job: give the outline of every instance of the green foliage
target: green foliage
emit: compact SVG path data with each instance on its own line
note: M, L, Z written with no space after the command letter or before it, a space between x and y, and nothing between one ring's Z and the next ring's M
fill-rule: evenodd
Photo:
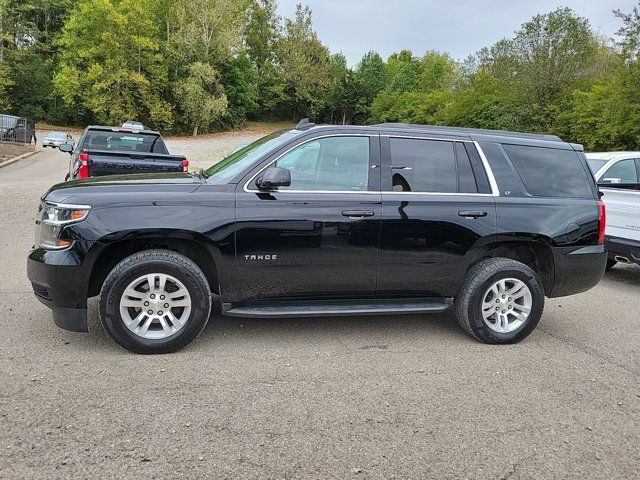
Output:
M283 36L276 42L276 53L281 69L284 86L283 90L286 96L284 113L288 113L290 118L303 117L315 117L319 115L325 106L325 97L329 89L331 64L328 49L321 43L313 29L310 9L299 4L296 9L295 18L285 20Z
M221 81L228 100L228 111L222 123L222 127L235 127L242 124L246 118L256 116L259 109L258 101L259 89L258 75L249 58L246 54L241 54L221 67L222 75Z
M280 17L276 14L276 0L253 0L247 10L247 17L245 31L246 52L254 67L254 71L256 96L254 108L248 109L246 114L251 118L268 118L274 115L278 106L285 99L283 78L276 58L276 44L281 35Z
M82 0L66 24L59 40L61 59L58 70L53 78L54 89L67 104L88 111L100 123L117 124L129 119L138 119L156 128L169 128L172 122L171 107L163 97L167 82L167 69L162 55L158 28L150 14L153 4L153 0Z
M187 124L193 129L193 135L196 136L199 128L206 128L213 123L220 122L227 111L228 101L218 77L218 72L208 64L197 62L190 65L188 69L188 76L175 86L175 97L180 111Z
M132 118L168 133L233 128L250 119L297 119L304 117L334 123L411 122L554 133L592 149L640 149L640 5L629 12L613 11L620 23L618 45L598 35L586 19L566 7L535 16L510 36L480 50L464 62L455 62L448 54L431 51L419 56L405 49L384 60L375 52L367 52L355 66L350 66L342 54L331 55L315 33L310 8L297 5L294 18L279 18L276 0L0 0L0 109L9 113L28 116L35 120L69 124L118 123Z

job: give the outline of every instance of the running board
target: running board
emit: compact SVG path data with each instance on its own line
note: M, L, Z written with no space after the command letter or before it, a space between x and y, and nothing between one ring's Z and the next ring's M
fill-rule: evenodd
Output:
M254 303L249 305L237 306L230 304L223 304L223 315L235 317L254 318L310 317L343 316L363 315L436 313L448 310L452 303L452 299L438 298L394 298L392 299L370 299L295 301L286 302L281 301Z

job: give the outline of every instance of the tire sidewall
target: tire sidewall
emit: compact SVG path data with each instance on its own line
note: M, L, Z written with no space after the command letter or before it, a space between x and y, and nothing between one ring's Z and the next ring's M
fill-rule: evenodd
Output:
M109 334L119 343L127 349L140 353L169 352L180 348L188 343L200 333L206 324L210 311L210 301L209 294L191 271L183 265L160 259L154 259L132 264L122 271L108 286L101 296L101 309L103 316L103 322ZM149 273L162 273L171 275L183 283L189 292L192 302L190 315L185 325L177 332L169 337L161 339L146 339L135 334L126 326L120 314L120 302L122 295L129 284L137 278Z
M469 304L469 311L466 313L469 315L471 327L479 338L490 343L514 343L520 341L531 333L536 327L541 317L544 306L544 293L537 277L524 270L513 268L497 271L485 279L477 290L472 295ZM532 298L532 307L528 317L524 324L513 332L503 333L496 332L487 326L482 316L482 304L485 294L489 287L501 279L506 279L508 278L514 278L524 282L531 292Z

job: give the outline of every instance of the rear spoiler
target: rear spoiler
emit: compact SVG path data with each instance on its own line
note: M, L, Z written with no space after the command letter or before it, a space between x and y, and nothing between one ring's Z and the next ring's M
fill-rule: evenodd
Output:
M584 147L582 144L570 143L569 144L573 149L574 151L579 152L584 152Z

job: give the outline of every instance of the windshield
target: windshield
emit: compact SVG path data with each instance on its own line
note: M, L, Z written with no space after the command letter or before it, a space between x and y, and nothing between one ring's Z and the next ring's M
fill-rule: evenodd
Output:
M217 184L225 183L241 172L248 168L265 153L285 143L292 138L294 134L287 131L279 131L261 138L224 158L224 159L203 172L204 176L208 178L210 183Z
M595 174L600 168L606 164L608 160L596 159L588 159L588 164L592 173Z
M50 132L47 136L48 138L61 139L65 139L66 137L66 133L62 132Z

